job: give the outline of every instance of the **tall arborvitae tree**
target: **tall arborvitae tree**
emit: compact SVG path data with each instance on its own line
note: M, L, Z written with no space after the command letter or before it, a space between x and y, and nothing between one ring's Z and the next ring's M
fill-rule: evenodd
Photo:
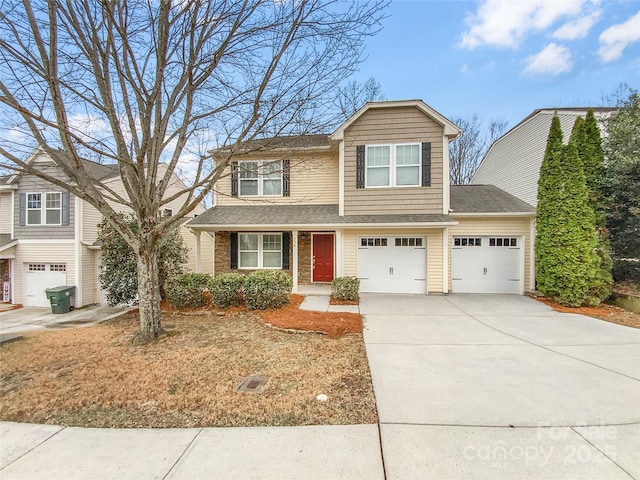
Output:
M596 251L597 241L594 225L593 211L588 204L588 197L584 174L576 146L572 141L565 147L562 141L562 133L559 118L553 117L539 181L537 214L536 261L537 288L546 296L564 305L578 306L588 302L591 288L598 269L599 261Z
M606 219L602 193L602 179L604 164L604 156L600 131L594 112L590 108L585 119L577 118L572 132L571 141L576 147L583 168L588 198L588 203L594 214L594 225L596 230L598 241L596 252L599 258L599 268L590 290L587 303L598 304L610 295L613 283L613 279L611 273L612 265L608 232L606 225Z

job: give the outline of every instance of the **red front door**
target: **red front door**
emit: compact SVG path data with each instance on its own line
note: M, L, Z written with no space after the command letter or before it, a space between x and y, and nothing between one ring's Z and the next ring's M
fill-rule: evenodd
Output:
M314 234L312 243L313 281L316 282L330 282L333 280L334 264L334 238L333 234Z

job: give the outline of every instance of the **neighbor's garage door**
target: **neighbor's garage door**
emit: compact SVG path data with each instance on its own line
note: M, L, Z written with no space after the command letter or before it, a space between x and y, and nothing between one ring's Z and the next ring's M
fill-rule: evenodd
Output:
M522 280L523 276L521 254L521 237L492 237L454 237L452 251L452 291L459 293L522 293Z
M362 237L358 239L358 276L360 280L360 291L365 292L392 293L411 293L422 294L426 293L426 236L384 236L382 237Z
M25 265L25 306L35 306L46 307L50 305L45 293L45 289L67 284L66 283L66 264L29 263Z

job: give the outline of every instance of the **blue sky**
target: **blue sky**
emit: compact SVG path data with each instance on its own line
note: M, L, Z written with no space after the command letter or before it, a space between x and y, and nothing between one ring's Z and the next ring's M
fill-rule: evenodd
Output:
M381 33L368 40L366 52L368 57L356 78L362 82L372 76L381 84L385 97L390 100L420 98L446 116L469 116L476 112L484 122L494 118L505 118L511 127L538 107L601 106L603 95L611 94L622 81L635 89L640 89L640 1L547 0L415 1L392 0Z

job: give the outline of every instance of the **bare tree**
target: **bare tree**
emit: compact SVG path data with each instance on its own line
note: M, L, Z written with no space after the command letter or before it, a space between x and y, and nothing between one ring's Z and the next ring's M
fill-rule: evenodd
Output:
M167 194L172 174L181 167L181 158L196 138L216 137L215 147L275 134L300 131L331 119L331 92L354 72L361 60L365 38L378 30L386 0L343 2L335 0L274 1L270 0L129 0L125 1L59 0L0 0L0 122L2 167L31 173L67 190L96 207L131 246L137 256L140 320L137 342L151 341L162 332L158 280L158 239L173 228L207 196L229 162L229 157L214 164L209 155L199 156L191 167L193 183L186 190ZM118 165L126 195L92 177L83 159ZM65 182L34 168L24 160L34 146L46 152L67 176ZM133 229L115 212L120 204L134 211L138 223ZM163 205L180 198L183 206L170 218L157 215Z
M385 99L380 83L371 76L365 83L361 84L354 80L347 82L344 86L339 88L335 102L338 110L339 121L345 121L367 102L376 101L380 101Z
M502 119L495 119L491 120L487 128L486 132L483 132L482 124L475 113L469 118L455 117L451 120L461 128L461 134L449 145L450 171L450 183L456 185L466 184L470 181L487 151L494 141L500 137L505 131L508 124L506 120Z

